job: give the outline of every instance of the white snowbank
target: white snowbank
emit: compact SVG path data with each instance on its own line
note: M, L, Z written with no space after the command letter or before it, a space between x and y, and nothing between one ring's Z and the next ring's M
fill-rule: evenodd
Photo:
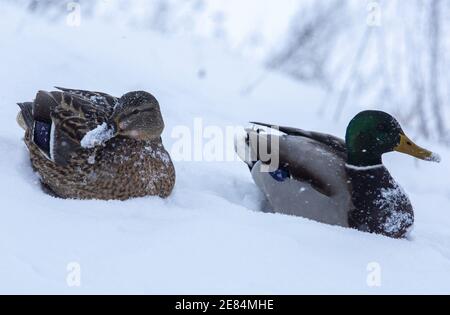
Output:
M226 54L218 47L202 42L193 43L182 38L164 38L156 34L93 24L84 20L79 29L37 21L2 4L0 64L0 166L0 199L0 293L155 293L192 294L205 293L266 294L289 293L450 293L450 184L450 151L434 144L417 142L443 154L443 164L421 162L400 154L387 155L385 163L408 194L415 207L416 224L410 240L398 240L320 224L299 218L257 212L262 198L252 181L246 165L241 162L176 162L177 182L173 195L166 200L147 198L118 202L59 200L43 194L36 176L30 167L21 129L16 123L17 102L31 100L38 89L51 89L54 85L103 91L119 96L130 90L148 90L159 98L166 125L163 140L168 149L177 140L171 137L172 128L182 125L192 128L194 117L202 117L205 125L229 126L254 121L295 126L343 135L346 123L355 113L348 109L344 120L338 123L325 120L318 115L318 106L322 100L321 92L311 87L301 86L277 74L268 73L250 62ZM67 266L73 262L79 264L81 271L81 287L67 286ZM369 287L367 281L373 266L380 268L380 287ZM265 79L251 95L240 93L264 73ZM200 69L205 75L199 78Z

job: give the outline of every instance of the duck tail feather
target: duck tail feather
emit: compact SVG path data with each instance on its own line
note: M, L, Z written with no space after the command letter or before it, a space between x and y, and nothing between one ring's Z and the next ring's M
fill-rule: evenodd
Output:
M261 141L260 137L261 129L256 129L258 130L247 128L244 133L236 136L235 139L235 151L242 161L246 163L251 171L254 166L260 159L258 148L258 145ZM268 139L262 139L266 141Z
M17 103L21 110L18 115L17 117L17 121L20 126L24 129L30 129L30 131L33 127L34 120L32 111L33 103L29 102L25 102L23 103Z

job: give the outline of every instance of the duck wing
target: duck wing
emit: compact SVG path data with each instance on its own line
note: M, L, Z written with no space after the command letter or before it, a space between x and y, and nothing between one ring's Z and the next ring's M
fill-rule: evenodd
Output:
M54 87L63 92L85 98L95 105L100 106L112 111L119 102L119 98L110 95L105 93L93 91L84 90L76 89L72 89L60 87Z
M258 158L251 170L252 175L255 182L265 195L274 212L304 217L317 221L334 225L348 226L348 213L352 207L347 175L345 168L346 159L342 151L342 147L338 146L339 150L330 145L330 141L334 142L334 138L330 140L324 135L313 135L295 131L295 135L274 135L262 134L250 129L249 139L259 138L257 143L267 142L271 155L276 154L279 159L279 169L272 172L265 171L262 167L273 161L262 161L256 153L252 155ZM279 142L277 147L270 147L270 144ZM252 152L256 151L254 146ZM277 137L274 142L273 137Z
M22 116L32 135L31 139L38 147L45 157L53 161L57 164L63 166L67 165L74 153L81 148L81 141L88 132L107 121L108 115L108 109L94 104L84 97L75 94L63 92L53 92L39 91L33 103L22 103L18 105L21 107Z
M253 124L262 126L267 127L281 131L281 132L291 136L299 136L311 139L328 146L337 152L335 153L346 159L347 155L347 151L345 141L342 139L329 134L320 133L318 132L308 131L296 128L291 127L279 126L265 123L251 122Z

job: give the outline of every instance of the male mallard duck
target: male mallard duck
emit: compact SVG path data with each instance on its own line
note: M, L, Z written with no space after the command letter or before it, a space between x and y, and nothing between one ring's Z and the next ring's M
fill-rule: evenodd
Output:
M158 102L151 94L142 91L126 93L120 99L104 93L58 88L60 91L49 92L39 91L34 101L19 104L21 109L16 120L25 130L25 142L29 150L32 166L39 173L43 186L49 193L62 198L83 199L122 200L150 195L165 197L169 196L175 184L175 171L170 157L163 146L161 136L164 125Z
M345 142L331 135L305 131L298 129L259 123L254 124L277 129L286 135L271 135L260 133L260 130L248 130L242 146L237 145L238 154L249 166L255 182L263 192L274 212L304 217L327 224L353 228L363 231L380 234L395 238L406 237L414 222L413 208L407 195L395 181L382 163L382 155L389 152L396 151L408 154L420 159L439 162L440 158L435 154L416 145L406 136L397 120L390 115L380 111L364 111L357 115L350 123L347 129ZM278 166L274 169L268 169L268 164L278 159ZM267 144L265 152L261 148L261 144Z

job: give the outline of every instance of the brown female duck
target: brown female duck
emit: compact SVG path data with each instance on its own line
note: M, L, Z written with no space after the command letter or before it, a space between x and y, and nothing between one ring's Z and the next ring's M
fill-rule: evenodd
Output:
M58 88L60 90L51 92L39 91L34 101L19 104L21 109L17 118L19 125L25 129L25 142L29 150L32 167L37 172L46 191L57 197L77 199L125 200L133 197L153 196L168 197L171 193L175 183L175 171L172 161L161 140L164 124L158 102L151 94L142 91L126 93L120 99L104 93Z

